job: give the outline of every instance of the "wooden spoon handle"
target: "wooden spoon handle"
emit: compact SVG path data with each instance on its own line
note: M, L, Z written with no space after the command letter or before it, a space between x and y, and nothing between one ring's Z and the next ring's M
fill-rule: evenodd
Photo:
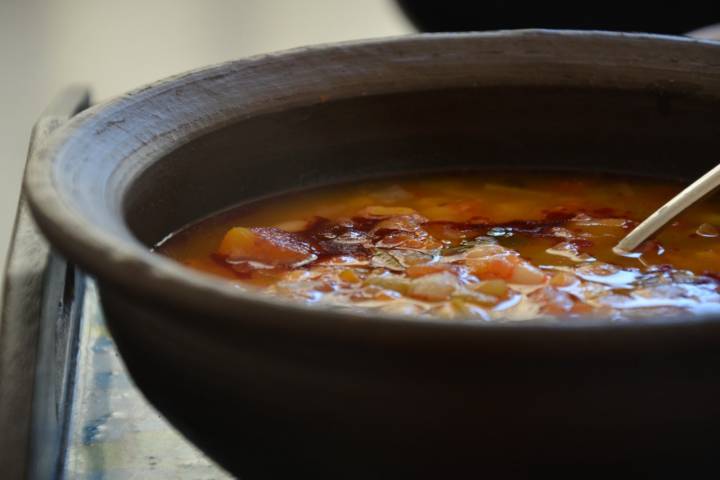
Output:
M720 164L719 164L661 207L641 223L613 248L614 253L622 255L631 252L665 225L686 209L711 193L720 186Z

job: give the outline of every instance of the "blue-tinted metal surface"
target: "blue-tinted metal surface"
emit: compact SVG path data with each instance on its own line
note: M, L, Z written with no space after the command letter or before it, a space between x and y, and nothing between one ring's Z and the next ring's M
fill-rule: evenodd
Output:
M8 262L0 321L0 480L98 479L225 479L230 477L189 443L148 404L131 381L105 328L94 283L51 250L36 228L22 196ZM90 105L90 94L86 87L71 87L56 98L36 124L30 149L35 148L66 120Z
M210 461L167 423L147 402L133 384L106 329L99 306L96 287L92 281L84 280L85 284L82 314L80 319L74 390L69 411L66 448L64 452L62 478L76 480L89 479L225 479L231 477Z

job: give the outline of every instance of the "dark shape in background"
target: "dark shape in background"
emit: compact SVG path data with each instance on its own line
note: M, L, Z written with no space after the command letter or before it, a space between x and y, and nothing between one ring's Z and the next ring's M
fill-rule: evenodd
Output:
M601 30L674 34L683 34L692 30L720 22L720 0L691 0L668 2L653 0L558 1L466 0L398 0L399 4L411 20L421 31L432 32L470 31L533 28Z

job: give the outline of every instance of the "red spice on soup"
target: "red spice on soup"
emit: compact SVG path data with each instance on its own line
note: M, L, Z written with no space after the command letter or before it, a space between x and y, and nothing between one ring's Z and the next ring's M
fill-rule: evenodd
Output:
M481 173L370 181L307 191L239 207L183 229L156 246L155 250L192 268L226 278L242 288L255 288L265 293L306 303L413 316L430 316L468 321L523 320L541 317L563 318L601 316L617 320L678 314L720 313L720 202L714 199L691 208L633 255L617 256L611 248L644 218L683 188L679 184L641 179L581 174L516 173Z

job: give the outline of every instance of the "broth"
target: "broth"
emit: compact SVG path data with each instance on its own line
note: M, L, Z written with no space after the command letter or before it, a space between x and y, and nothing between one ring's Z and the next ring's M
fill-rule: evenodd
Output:
M582 174L476 173L367 181L290 194L242 206L209 218L167 237L154 250L197 270L224 277L241 288L250 288L308 303L377 310L388 313L481 321L604 316L618 320L688 313L720 313L720 203L712 199L690 209L632 255L618 257L611 248L639 222L683 188L680 184L644 179Z

